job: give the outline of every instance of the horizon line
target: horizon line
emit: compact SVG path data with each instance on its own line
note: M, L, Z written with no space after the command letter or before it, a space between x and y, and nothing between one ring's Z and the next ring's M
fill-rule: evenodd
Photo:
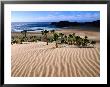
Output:
M79 23L84 22L90 22L99 21L101 20L95 20L93 21L67 21L70 22L75 22ZM35 22L50 22L48 21L32 21ZM54 22L61 22L59 21L51 21ZM33 22L31 21L25 21L28 22ZM65 21L67 20L63 20L61 21ZM15 22L17 22L16 20ZM19 20L18 22L20 22ZM12 23L12 22L11 21L11 23Z

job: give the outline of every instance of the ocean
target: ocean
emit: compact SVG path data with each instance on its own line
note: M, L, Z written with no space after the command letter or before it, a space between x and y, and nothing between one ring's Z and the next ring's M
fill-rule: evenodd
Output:
M85 26L87 25L83 26L77 26L67 27L59 28L53 25L51 25L51 22L12 22L11 25L11 32L20 32L24 30L30 31L31 33L31 31L34 32L38 32L44 30L52 30L65 29L70 29L68 28L72 29L76 29L87 30L100 31L100 28L92 26Z
M36 31L49 30L54 30L52 29L56 30L57 29L54 25L50 25L51 22L12 22L11 25L11 32L20 32L24 30L32 31Z

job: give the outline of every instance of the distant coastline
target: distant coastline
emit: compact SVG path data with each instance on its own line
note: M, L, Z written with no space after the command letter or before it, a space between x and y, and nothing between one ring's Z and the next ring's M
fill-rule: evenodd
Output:
M100 20L95 20L97 21L89 22L72 22L66 21L52 22L12 22L11 25L11 32L20 32L24 30L30 31L34 32L44 30L51 30L66 29L80 29L84 30L82 29L91 30L100 31Z

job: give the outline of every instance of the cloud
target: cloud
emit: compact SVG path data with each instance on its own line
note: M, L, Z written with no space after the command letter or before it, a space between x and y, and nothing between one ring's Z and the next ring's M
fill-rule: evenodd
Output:
M95 19L99 18L99 15L95 14L91 15L93 14L89 14L81 15L83 14L80 14L76 15L67 15L69 16L65 15L61 15L55 16L57 15L51 15L38 17L35 18L36 21L49 21L47 20L52 21L53 19L53 21L57 20L55 21L60 20L76 20L74 21L79 20L86 20Z

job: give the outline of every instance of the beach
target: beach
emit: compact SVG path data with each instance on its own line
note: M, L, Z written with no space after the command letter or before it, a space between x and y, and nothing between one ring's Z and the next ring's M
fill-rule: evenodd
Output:
M80 30L74 29L61 29L54 32L63 33L67 35L71 33L76 33L76 35L81 35L79 36L83 37L86 35L87 35L89 40L94 40L96 41L96 45L94 47L90 48L80 48L73 45L69 46L64 44L59 44L57 49L55 46L55 42L51 43L50 42L47 46L46 43L46 42L39 41L35 42L25 42L22 44L15 44L11 45L11 76L14 77L99 77L100 75L100 32L94 31ZM41 33L36 33L30 32L32 33L27 33L27 35L41 35ZM19 33L12 33L12 37L14 35L23 35Z

